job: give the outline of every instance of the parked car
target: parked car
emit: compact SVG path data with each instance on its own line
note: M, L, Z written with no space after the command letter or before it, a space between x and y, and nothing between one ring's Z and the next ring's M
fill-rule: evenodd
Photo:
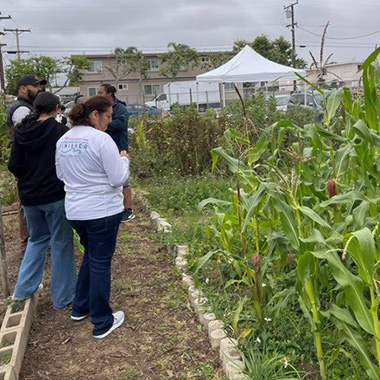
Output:
M303 90L298 92L294 92L290 97L287 106L288 110L289 109L297 105L314 108L317 112L317 117L318 121L323 121L323 95L318 92L313 92L307 91L306 94ZM325 91L326 97L333 91Z
M277 107L276 105L277 110L286 111L287 109L287 105L289 101L290 96L285 94L284 95L280 94L282 95L276 95L274 96L276 101Z
M131 115L142 115L146 114L151 115L157 115L161 114L161 110L157 108L153 107L150 107L143 104L137 103L130 103L126 105L128 112Z

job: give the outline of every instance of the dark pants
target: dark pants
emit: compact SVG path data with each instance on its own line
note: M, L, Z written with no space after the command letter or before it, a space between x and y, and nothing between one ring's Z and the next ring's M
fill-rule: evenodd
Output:
M109 303L111 284L111 263L116 244L117 235L119 226L123 213L120 213L115 215L99 219L79 221L69 221L78 234L85 251L79 274L76 293L73 304L73 315L79 316L90 314L92 323L94 324L93 335L99 335L109 330L113 323L113 319L112 310Z

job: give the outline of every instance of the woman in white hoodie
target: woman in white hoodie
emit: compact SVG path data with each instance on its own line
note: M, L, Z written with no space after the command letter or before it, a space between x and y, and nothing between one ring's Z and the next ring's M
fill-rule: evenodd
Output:
M104 132L111 120L112 114L112 104L107 98L100 96L93 96L84 103L75 105L69 115L73 127L57 142L56 161L56 169L58 178L64 182L66 194L65 203L66 217L77 232L85 250L79 274L76 293L73 304L71 319L75 321L80 321L91 315L91 320L94 325L93 338L103 339L124 322L124 313L120 311L113 313L109 304L111 281L111 262L115 248L118 229L123 213L123 204L122 185L129 176L129 160L125 152L119 153L117 146L109 135Z

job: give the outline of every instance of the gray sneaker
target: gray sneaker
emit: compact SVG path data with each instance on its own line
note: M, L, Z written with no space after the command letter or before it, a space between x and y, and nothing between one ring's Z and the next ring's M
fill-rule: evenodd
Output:
M116 329L122 325L124 321L125 317L125 315L123 311L118 311L114 313L113 314L114 319L113 324L109 330L102 334L98 335L93 335L94 338L98 339L102 339L109 335L110 334Z

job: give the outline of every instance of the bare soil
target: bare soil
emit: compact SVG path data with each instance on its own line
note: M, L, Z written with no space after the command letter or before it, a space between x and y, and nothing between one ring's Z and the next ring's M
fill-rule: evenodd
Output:
M36 315L33 322L20 375L20 380L81 380L85 379L98 380L153 380L180 379L219 380L223 378L219 366L217 352L212 350L206 333L198 322L195 314L190 308L178 274L174 268L174 257L162 243L143 208L136 203L136 219L125 225L121 225L112 270L112 285L111 304L114 310L123 310L126 314L126 322L105 339L97 341L91 337L92 325L89 318L80 322L70 321L70 307L60 311L53 310L50 298L50 263L48 259L45 272L44 289L40 297ZM3 216L6 239L7 260L12 290L15 283L20 262L17 215ZM4 315L5 305L3 299L0 303L0 315ZM78 252L76 256L79 265L82 255Z

